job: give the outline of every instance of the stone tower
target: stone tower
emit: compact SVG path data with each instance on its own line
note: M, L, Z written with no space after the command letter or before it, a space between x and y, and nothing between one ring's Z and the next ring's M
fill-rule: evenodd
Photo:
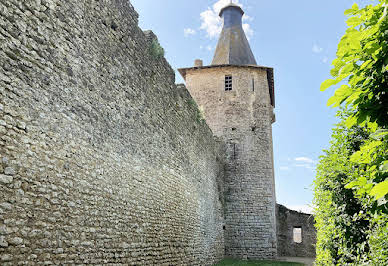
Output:
M203 108L206 120L215 135L221 138L225 142L227 149L226 159L227 163L224 182L225 200L225 255L229 257L255 259L275 258L277 254L275 207L276 203L273 160L272 129L272 124L275 120L273 109L275 105L274 93L273 68L258 66L242 27L242 17L244 12L238 5L230 4L221 10L220 15L225 22L211 66L203 66L201 60L196 60L194 67L179 69L194 100Z

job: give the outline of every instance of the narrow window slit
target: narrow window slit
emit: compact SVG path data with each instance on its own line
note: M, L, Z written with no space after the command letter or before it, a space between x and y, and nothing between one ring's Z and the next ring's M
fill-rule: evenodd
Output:
M232 89L232 77L231 75L227 75L226 77L225 75L225 91L231 91Z

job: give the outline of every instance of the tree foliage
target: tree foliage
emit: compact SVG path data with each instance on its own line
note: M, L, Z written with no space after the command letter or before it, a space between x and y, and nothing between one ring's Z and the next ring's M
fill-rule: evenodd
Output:
M356 169L349 159L353 152L358 149L364 140L366 133L359 128L348 129L343 123L333 130L331 145L330 149L325 151L325 156L322 157L317 168L317 177L315 181L315 204L318 208L315 215L317 229L317 262L322 265L345 264L351 261L355 261L359 250L363 252L362 247L353 244L365 243L365 236L360 233L368 227L368 224L361 224L365 220L359 218L358 214L362 208L361 202L355 196L352 190L344 188L349 180L348 175Z
M381 265L388 265L388 227L387 223L388 213L388 102L388 31L387 0L380 0L380 3L374 6L370 5L360 9L356 4L344 13L349 16L347 21L348 29L340 41L331 72L333 79L329 79L322 83L320 90L324 90L341 82L346 84L340 86L329 100L328 105L334 107L345 106L339 114L341 121L333 131L331 146L322 157L318 166L315 184L316 224L318 233L317 254L317 264L322 265L366 264Z
M367 118L371 122L376 122L379 124L388 124L388 94L387 90L388 82L388 35L387 0L381 0L380 4L359 9L358 5L354 4L352 8L344 12L350 16L346 22L349 27L339 43L337 53L337 57L333 62L334 68L330 71L334 79L329 79L322 83L321 90L325 90L331 86L335 85L342 81L346 80L348 84L340 86L336 91L334 96L329 100L328 104L337 107L345 102L347 105L351 105L356 112L348 119L348 126L364 122Z
M315 213L317 232L317 265L341 265L354 264L359 265L376 261L384 261L388 264L388 242L385 238L387 234L387 207L384 201L377 201L361 189L357 190L348 185L365 178L366 169L364 165L350 159L370 141L371 129L367 127L355 126L348 128L345 121L352 113L348 111L342 111L338 113L342 120L333 130L331 146L322 157L317 168L317 177L315 181L315 195L314 203L317 207ZM371 179L365 181L370 185L363 186L364 190L369 190L373 183ZM386 156L383 149L376 154L377 157ZM384 250L380 249L384 246Z

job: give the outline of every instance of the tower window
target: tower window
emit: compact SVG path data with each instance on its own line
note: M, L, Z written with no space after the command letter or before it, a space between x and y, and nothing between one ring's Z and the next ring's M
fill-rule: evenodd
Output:
M255 91L255 85L254 78L252 78L252 91Z
M293 230L293 242L296 243L302 243L302 228L300 227L294 227Z
M227 75L226 77L225 75L225 91L231 91L232 89L232 77L231 75Z

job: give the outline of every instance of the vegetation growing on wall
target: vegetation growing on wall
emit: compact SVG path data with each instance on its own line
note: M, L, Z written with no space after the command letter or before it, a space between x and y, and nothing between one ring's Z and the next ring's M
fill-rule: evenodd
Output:
M338 115L342 120L333 131L331 146L321 158L317 171L317 177L315 181L316 224L317 230L317 265L340 264L359 264L366 263L376 265L388 265L388 227L387 223L388 219L388 109L388 21L387 16L388 0L380 0L380 3L374 6L370 5L360 9L356 4L344 13L350 17L347 21L348 27L338 46L337 57L333 62L334 67L331 72L333 78L322 83L321 91L342 81L346 83L338 88L327 104L336 107L343 105L347 106Z
M165 52L163 48L159 43L157 40L158 39L153 39L151 43L150 49L150 53L153 58L158 59L162 58L165 54Z
M189 104L193 106L196 112L196 120L199 124L200 123L205 121L205 115L204 110L202 106L198 106L196 102L192 99L189 102Z

